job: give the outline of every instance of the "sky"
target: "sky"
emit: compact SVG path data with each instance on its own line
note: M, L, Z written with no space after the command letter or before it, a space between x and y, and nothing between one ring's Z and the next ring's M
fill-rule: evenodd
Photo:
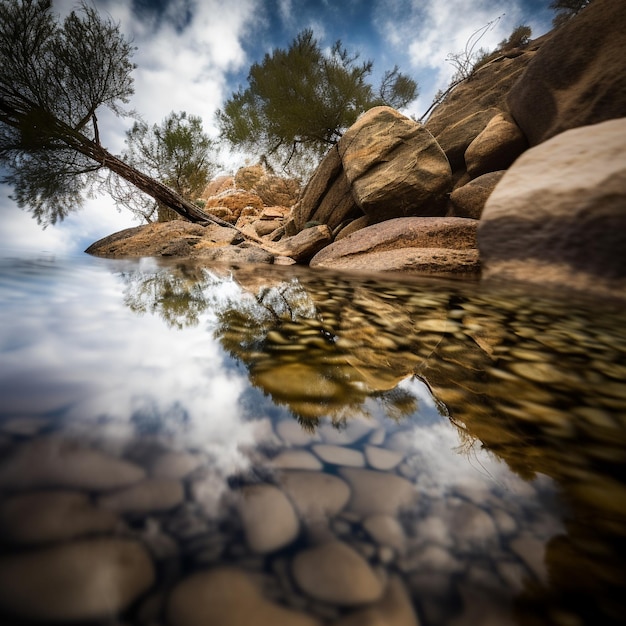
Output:
M420 95L403 113L419 117L427 110L436 92L448 85L454 69L446 60L448 54L462 51L473 33L490 23L479 45L491 51L520 24L530 25L535 38L549 30L553 13L548 9L549 0L92 0L98 11L111 17L120 24L120 29L136 46L134 80L135 93L129 106L151 125L160 122L173 110L201 116L206 131L217 138L215 113L235 90L247 87L246 78L251 65L276 48L287 48L296 35L309 27L322 46L329 49L338 38L350 52L373 61L374 69L371 79L375 85L385 70L398 67L417 81ZM0 184L0 252L71 255L79 255L91 243L109 234L141 223L126 209L118 210L110 197L102 196L87 200L84 207L58 224L42 229L27 211L22 210L10 199L11 189ZM133 124L130 118L117 118L104 112L98 113L102 145L117 155L124 149L125 132ZM53 0L53 10L63 16L78 4L73 0ZM244 156L224 158L225 172L244 164Z

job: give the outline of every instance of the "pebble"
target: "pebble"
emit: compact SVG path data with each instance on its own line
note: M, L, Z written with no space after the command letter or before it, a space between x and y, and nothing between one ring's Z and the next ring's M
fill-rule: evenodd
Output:
M319 470L323 468L322 463L312 454L306 450L296 449L287 449L280 453L269 462L270 466L277 469L290 469Z
M121 513L148 513L173 509L184 501L185 494L181 481L165 478L151 478L125 489L102 495L98 498L98 505L103 508Z
M497 546L500 540L495 524L491 516L482 509L469 502L461 502L451 507L447 525L449 531L462 551L483 550Z
M277 481L292 502L304 522L309 523L337 515L346 505L350 497L350 489L347 483L339 477L321 472L303 471L282 471L277 477Z
M511 549L540 581L547 581L547 571L545 563L545 543L526 532L522 532L516 538L511 541L510 545Z
M402 580L397 575L390 578L382 598L370 607L356 611L335 622L332 626L420 626L420 621L415 611L409 594Z
M41 492L29 492L8 498L0 504L0 535L4 540L24 544L34 544L66 540L90 534L112 532L120 522L118 516L113 512L100 509L94 506L87 495L80 492L68 491L43 491Z
M181 480L187 476L199 467L203 465L204 461L200 455L182 452L171 451L173 452L167 452L155 458L150 467L150 474L155 477Z
M145 549L138 542L116 539L99 539L78 541L0 558L0 608L25 619L64 622L110 618L128 607L134 600L151 587L155 579L154 567Z
M404 453L394 450L390 450L375 446L369 445L365 447L365 455L368 465L374 469L385 471L393 469L401 463L404 458Z
M330 464L335 465L355 467L364 467L365 463L364 456L360 451L349 448L343 446L327 444L317 444L312 447L313 452L323 461Z
M407 480L394 474L387 473L364 469L350 468L340 468L339 473L349 484L352 490L352 496L348 506L350 510L363 516L379 514L396 515L401 508L408 506L416 500L417 494L413 484Z
M340 428L333 424L329 423L322 424L318 430L325 443L340 445L351 445L362 438L373 430L375 424L368 420L356 417L347 421L345 425Z
M98 491L114 489L134 484L144 478L146 472L136 465L74 442L52 437L27 442L18 446L15 452L0 465L0 487L11 489L31 489L51 487L64 487Z
M42 430L50 425L50 421L44 418L28 417L22 417L18 418L13 418L0 422L0 431L10 435L27 436L34 436Z
M167 610L167 622L169 626L205 626L212 624L223 626L321 626L319 621L303 613L283 607L265 598L248 574L239 569L227 567L219 567L205 571L201 571L182 580L173 590L168 601Z
M388 515L374 515L366 518L363 522L363 527L372 539L383 546L388 546L400 552L403 551L406 545L406 537L403 528L396 518Z
M238 508L248 546L254 553L263 554L273 552L291 543L297 536L299 532L299 522L293 507L283 492L275 486L266 484L244 486L239 493Z
M316 431L312 433L306 430L292 418L280 421L276 426L275 430L277 434L286 444L296 446L305 446L314 441L320 441L320 434Z
M294 578L299 587L314 599L342 606L353 606L378 600L383 592L383 586L365 559L345 543L334 541L300 551L293 559L292 568Z

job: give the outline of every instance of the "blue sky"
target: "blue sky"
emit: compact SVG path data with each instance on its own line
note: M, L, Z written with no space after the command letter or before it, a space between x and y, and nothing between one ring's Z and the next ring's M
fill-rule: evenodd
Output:
M446 60L447 53L461 51L471 34L493 20L493 25L479 44L491 50L519 24L530 24L534 38L549 30L552 17L548 0L134 0L94 0L95 7L119 21L121 29L136 45L135 95L130 105L150 124L160 122L169 112L183 110L201 117L208 132L215 133L214 113L235 89L245 85L248 67L276 47L286 47L302 29L311 28L323 47L330 47L339 38L348 50L374 62L373 81L396 64L419 83L420 96L404 113L420 116L428 107L436 91L446 87L454 70ZM87 200L86 207L61 223L42 230L27 212L21 211L9 198L10 188L0 186L0 250L77 255L92 242L115 231L139 224L128 211L119 211L107 196ZM101 142L115 154L124 148L124 134L132 122L100 113ZM72 0L53 0L53 8L62 16L77 4ZM242 160L232 156L226 163L227 168L234 168Z

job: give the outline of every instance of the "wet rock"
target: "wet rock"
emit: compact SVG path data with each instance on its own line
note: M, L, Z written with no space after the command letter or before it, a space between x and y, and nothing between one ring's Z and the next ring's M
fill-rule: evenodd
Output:
M448 160L439 145L425 127L402 115L390 107L374 107L361 116L343 135L338 146L346 177L351 185L352 194L362 211L376 222L398 217L417 215L442 215L445 208L445 194L451 189L451 175Z
M98 505L103 508L120 513L145 513L169 510L184 502L184 490L181 482L176 480L164 478L152 478L143 481L128 488L103 495L98 498Z
M356 611L335 622L332 626L420 626L420 621L413 607L410 596L402 580L396 576L392 576L389 581L383 597L370 607Z
M163 454L154 459L150 466L150 474L155 477L164 478L176 479L180 480L202 465L204 461L199 455L183 452L176 452L172 451Z
M368 465L374 469L386 471L394 468L401 463L404 458L404 454L398 451L379 447L376 446L369 445L365 447L365 455Z
M451 505L449 515L449 524L450 532L462 550L483 549L498 545L499 535L492 517L484 510L468 502L462 501Z
M511 541L510 545L512 550L519 558L537 578L539 581L547 581L547 570L545 560L545 543L536 538L528 533L522 533Z
M335 541L301 551L293 558L292 569L295 580L300 588L314 599L343 606L353 606L378 600L383 592L383 586L365 559L344 543Z
M336 465L356 467L362 467L366 464L363 455L360 451L342 446L327 444L317 444L312 447L313 452L323 461L330 464Z
M478 230L478 241L486 278L508 279L583 290L603 295L618 296L626 294L626 215L623 210L626 188L624 183L626 150L623 138L626 131L626 120L622 119L567 131L527 151L511 166L487 201Z
M339 445L349 445L356 442L363 437L373 429L372 423L367 420L359 418L354 418L349 420L345 426L340 429L328 423L322 425L318 430L325 443Z
M73 621L104 619L124 610L153 584L155 575L152 563L144 548L138 543L126 540L103 539L70 543L44 549L0 558L0 608L22 618L34 620L47 620L65 623Z
M352 494L349 504L349 510L364 516L379 514L396 515L400 509L413 503L417 497L417 493L413 484L405 479L393 474L364 469L350 468L340 468L339 473L350 485Z
M300 612L285 608L265 599L249 575L238 569L222 567L196 573L185 579L173 590L167 605L167 623L171 626L207 626L211 624L222 626L246 626L254 624L256 626L321 626L319 621Z
M506 171L500 171L496 172L491 172L478 177L453 191L450 196L450 204L449 212L452 216L464 218L480 219L487 200L497 185L504 175Z
M350 496L350 489L346 483L336 476L320 472L300 471L283 471L278 475L277 480L296 508L304 522L310 523L334 516L344 508Z
M522 152L527 149L528 145L526 138L520 129L511 118L500 113L492 118L484 129L467 147L464 157L468 173L473 179L487 173L507 169Z
M202 262L214 262L226 264L241 263L249 263L272 264L274 255L267 251L253 245L239 246L226 246L199 248L193 256Z
M400 552L404 550L406 543L406 537L403 528L396 518L388 515L373 515L363 520L363 527L373 540L384 546L389 546Z
M290 418L279 422L278 423L275 428L277 434L286 444L299 446L300 445L306 445L312 441L320 440L319 434L316 432L312 433L302 427L298 422Z
M238 508L247 542L252 551L262 554L272 552L289 544L296 538L299 532L299 523L292 505L281 490L272 485L266 484L244 486L240 491L238 501Z
M269 464L276 469L291 469L314 470L320 470L322 466L321 462L312 454L305 450L284 450L271 460Z
M511 90L508 101L512 115L528 139L531 146L535 146L569 129L596 124L607 120L626 116L626 63L620 51L626 43L623 26L626 21L626 4L618 0L596 0L563 26L555 30L553 35L539 50L524 74ZM595 158L589 155L589 163Z
M22 436L33 436L35 435L45 428L50 425L50 420L42 418L28 417L22 417L3 420L0 424L0 431L7 434Z
M23 544L33 544L60 541L91 534L104 533L113 531L119 523L119 517L112 512L99 509L92 504L89 497L83 493L70 491L43 491L39 492L30 492L7 498L0 505L0 540L9 542Z
M74 442L50 437L24 443L17 447L14 453L0 463L0 487L11 489L34 489L44 487L65 487L101 491L123 487L140 481L145 475L144 470L136 465Z

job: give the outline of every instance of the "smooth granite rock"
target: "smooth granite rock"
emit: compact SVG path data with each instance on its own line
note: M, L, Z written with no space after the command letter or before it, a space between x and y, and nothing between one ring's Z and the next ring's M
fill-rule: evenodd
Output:
M321 626L319 621L300 612L283 607L265 599L248 574L240 570L226 567L221 567L198 572L183 580L175 587L168 600L167 607L167 626Z
M293 574L297 584L303 591L315 599L342 606L353 606L378 600L383 595L383 586L365 559L345 543L334 541L303 550L294 557L292 565Z
M154 567L145 549L137 542L119 539L100 539L79 541L19 554L0 557L0 608L24 619L52 621L65 624L75 621L106 619L124 610L153 584L155 577Z
M103 508L121 513L144 513L166 511L175 507L182 503L185 496L183 486L180 481L166 478L150 478L125 489L103 495L98 498L98 505Z

